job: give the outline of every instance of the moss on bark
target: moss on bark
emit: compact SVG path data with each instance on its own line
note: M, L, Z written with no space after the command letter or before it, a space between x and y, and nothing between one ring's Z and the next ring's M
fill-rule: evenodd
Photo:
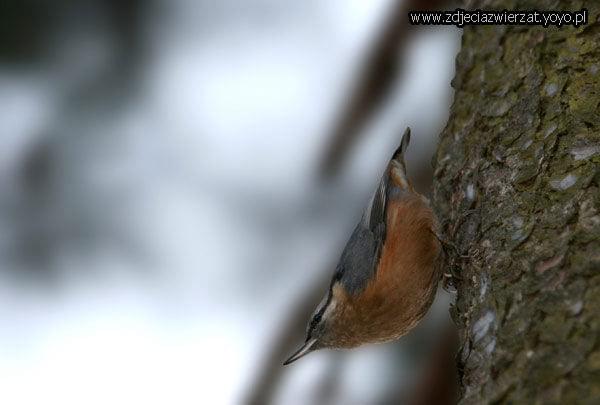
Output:
M435 161L434 205L444 224L444 233L468 259L449 258L457 264L457 301L450 311L461 332L461 349L458 361L462 371L463 403L524 403L531 404L600 403L600 23L600 2L563 1L518 2L521 9L570 10L588 9L589 21L587 26L555 28L507 26L465 27L453 82L456 92L448 124L442 133ZM494 9L516 9L515 2L495 1L487 5Z

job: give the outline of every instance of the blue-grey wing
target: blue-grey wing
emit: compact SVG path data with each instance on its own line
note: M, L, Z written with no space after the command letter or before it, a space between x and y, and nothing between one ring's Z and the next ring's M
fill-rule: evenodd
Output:
M357 293L363 290L375 274L386 235L386 221L388 201L394 198L401 198L407 194L408 181L406 177L406 169L404 161L404 154L410 142L410 129L407 128L402 138L400 145L393 155L392 159L380 181L378 187L365 211L361 220L352 234L343 252L335 273L333 282L337 281L343 284L346 290L352 293ZM401 179L400 184L395 184L391 179L391 170Z
M385 238L385 223L388 177L386 173L382 179L361 220L354 230L344 249L336 269L334 280L342 283L347 291L354 294L363 290L374 275L379 257Z

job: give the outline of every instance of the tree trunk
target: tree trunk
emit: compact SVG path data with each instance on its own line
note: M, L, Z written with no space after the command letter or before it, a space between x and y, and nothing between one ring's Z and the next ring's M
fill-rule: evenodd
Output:
M600 403L600 25L596 22L600 13L600 2L590 2L582 6L588 8L588 25L580 27L549 28L516 26L481 26L465 28L453 83L456 92L448 124L442 133L435 161L434 205L444 224L444 235L457 249L449 249L449 260L456 275L457 299L451 313L460 330L461 347L458 360L461 373L462 403L555 403L559 404ZM520 6L524 9L560 10L580 10L581 2L544 1ZM489 6L494 9L514 9L514 2L497 1Z

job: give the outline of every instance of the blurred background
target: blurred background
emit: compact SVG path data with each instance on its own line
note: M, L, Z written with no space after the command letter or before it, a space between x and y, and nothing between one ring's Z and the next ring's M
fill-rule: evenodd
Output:
M446 353L449 295L441 290L433 309L415 332L397 342L341 352L319 351L286 368L280 365L293 348L303 341L307 318L326 290L336 262L406 125L413 129L407 167L422 192L428 193L432 152L449 113L455 57L460 43L460 30L453 27L404 28L406 7L424 8L393 0L218 1L168 0L0 0L0 402L6 404L233 404L256 403L293 404L347 404L410 403L439 366L437 353Z

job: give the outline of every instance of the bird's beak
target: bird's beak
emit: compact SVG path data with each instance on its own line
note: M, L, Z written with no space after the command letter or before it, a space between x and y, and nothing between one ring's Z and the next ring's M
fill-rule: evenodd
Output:
M283 363L283 365L287 365L299 359L314 350L313 347L317 340L318 339L313 339L309 340L298 350L289 358Z

